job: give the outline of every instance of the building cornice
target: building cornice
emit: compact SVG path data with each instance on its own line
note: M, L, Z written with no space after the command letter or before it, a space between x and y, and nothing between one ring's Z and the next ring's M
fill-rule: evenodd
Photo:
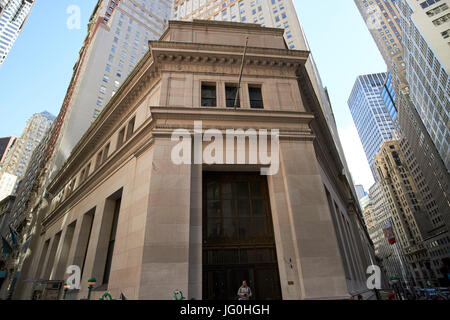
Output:
M245 47L241 46L237 46L180 42L166 41L149 41L149 47L151 48L152 54L159 63L170 62L185 63L212 64L241 64ZM246 65L266 67L287 67L295 70L300 66L305 64L309 57L310 51L292 50L252 47L248 47L246 54Z
M272 111L268 110L247 109L219 108L198 108L176 107L167 108L165 107L150 107L150 111L155 123L154 135L171 137L173 130L179 129L194 130L194 121L202 121L203 130L207 130L211 128L224 132L228 129L254 129L279 130L279 136L280 140L295 140L312 141L316 138L310 128L310 125L314 118L312 114L304 112ZM247 125L251 122L251 126Z

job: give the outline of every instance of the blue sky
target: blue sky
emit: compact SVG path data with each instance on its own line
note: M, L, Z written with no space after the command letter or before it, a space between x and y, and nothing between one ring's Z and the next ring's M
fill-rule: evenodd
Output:
M86 26L97 0L38 0L26 25L0 70L0 136L20 135L27 119L35 113L45 110L57 115L61 106L71 77L73 68L86 33ZM386 66L359 13L353 0L325 0L321 1L301 0L294 0L298 15L305 32L320 73L324 85L328 88L341 138L355 183L364 185L367 190L373 181L347 105L347 100L357 75L386 71ZM69 6L75 4L81 8L82 29L68 29L66 23L69 15L66 11Z

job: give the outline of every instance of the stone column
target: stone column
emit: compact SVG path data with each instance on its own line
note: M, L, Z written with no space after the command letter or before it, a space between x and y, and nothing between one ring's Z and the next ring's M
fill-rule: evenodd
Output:
M191 175L191 165L176 165L170 160L172 149L177 143L170 141L170 137L160 136L154 131L155 138L149 196L147 211L145 237L143 253L141 278L140 282L139 299L162 300L173 300L174 290L181 290L185 297L189 296L190 226Z
M298 280L300 287L298 299L334 299L343 298L348 296L344 272L324 189L312 141L293 141L281 140L280 144L281 172L286 193L287 209L291 226L290 231L293 243L294 254L282 257L285 261L278 261L281 266L291 260L294 266L298 271ZM282 284L283 292L289 292L287 284ZM277 249L285 245L277 241Z
M189 299L193 298L197 300L202 300L202 286L203 282L202 273L203 268L202 251L203 229L202 220L203 216L202 207L202 186L203 182L202 167L201 165L193 165L192 168L191 189L190 222L190 232L189 255Z

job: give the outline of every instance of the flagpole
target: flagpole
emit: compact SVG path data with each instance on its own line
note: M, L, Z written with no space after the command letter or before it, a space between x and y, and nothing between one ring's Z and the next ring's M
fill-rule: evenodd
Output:
M241 68L240 71L239 79L237 88L236 97L235 95L234 109L236 112L237 108L237 104L239 95L240 87L241 89L241 84L245 62L248 45L249 38L250 37L246 36L246 42L245 46L244 51Z

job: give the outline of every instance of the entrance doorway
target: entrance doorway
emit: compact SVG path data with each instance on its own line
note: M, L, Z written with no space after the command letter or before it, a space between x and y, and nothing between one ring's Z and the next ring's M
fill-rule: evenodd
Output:
M212 173L205 172L203 180L203 300L235 300L237 296L237 291L245 279L252 290L253 295L252 299L263 300L278 300L282 299L271 211L266 177L256 174Z

